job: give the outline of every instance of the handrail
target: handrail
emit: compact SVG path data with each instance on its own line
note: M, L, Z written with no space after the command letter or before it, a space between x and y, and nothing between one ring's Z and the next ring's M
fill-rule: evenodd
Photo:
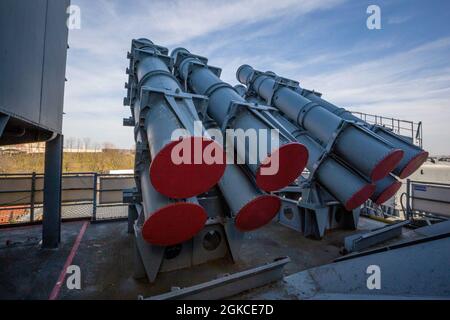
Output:
M377 115L365 113L357 111L351 111L352 114L358 117L362 120L370 124L376 125L380 125L392 130L394 133L402 135L412 139L413 142L420 147L422 147L423 140L422 129L422 122L416 122Z
M82 183L78 185L67 187L62 186L62 191L68 197L62 200L62 207L67 207L79 205L92 205L92 211L90 215L93 221L97 220L97 208L106 207L123 206L122 197L119 201L116 197L102 199L102 195L106 196L124 190L120 188L120 180L126 180L134 178L134 174L114 174L104 173L98 174L94 172L70 172L62 174L62 178L72 178L89 179L90 183ZM24 180L27 186L18 186L18 189L11 188L7 190L0 190L3 203L0 203L0 226L9 225L17 225L17 215L19 215L20 224L34 223L36 221L35 216L35 212L42 209L42 194L43 190L42 186L36 187L36 180L44 179L44 175L39 173L0 173L0 181L6 182L6 186L9 187L8 181L20 180ZM118 179L118 185L112 185L102 189L101 180ZM20 213L18 212L25 209L26 213ZM81 195L74 193L81 192ZM43 214L40 210L38 214Z

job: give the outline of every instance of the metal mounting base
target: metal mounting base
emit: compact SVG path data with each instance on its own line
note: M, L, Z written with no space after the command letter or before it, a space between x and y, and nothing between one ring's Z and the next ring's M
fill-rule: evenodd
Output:
M150 283L154 282L160 272L165 272L183 269L225 257L229 254L235 263L239 258L239 253L244 234L236 229L232 220L227 218L224 222L218 219L209 219L203 230L198 233L193 239L174 246L166 247L152 245L145 241L142 236L141 228L143 220L142 206L133 204L129 210L129 226L132 222L133 231L135 236L135 263L134 278L139 279L147 277ZM136 212L139 218L134 219Z
M301 199L297 201L284 198L282 201L282 207L279 214L279 223L294 230L298 231L306 237L310 237L316 239L322 239L326 230L335 229L348 229L353 230L357 228L360 214L360 208L356 209L350 212L344 209L337 201L329 200L327 194L315 188L301 190Z
M230 297L251 289L263 286L276 281L282 278L283 274L282 270L285 265L290 262L290 258L286 257L277 259L273 262L244 271L229 275L190 287L176 290L163 294L147 298L145 300L209 300L222 299ZM143 300L143 297L138 297Z

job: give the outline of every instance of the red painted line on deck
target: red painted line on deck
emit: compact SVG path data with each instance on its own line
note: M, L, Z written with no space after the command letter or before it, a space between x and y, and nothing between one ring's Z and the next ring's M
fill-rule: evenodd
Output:
M58 280L55 285L49 297L49 300L57 300L62 285L64 281L66 275L67 269L72 263L74 256L75 256L81 242L83 236L90 222L86 221L82 226L76 239L69 255L59 276Z

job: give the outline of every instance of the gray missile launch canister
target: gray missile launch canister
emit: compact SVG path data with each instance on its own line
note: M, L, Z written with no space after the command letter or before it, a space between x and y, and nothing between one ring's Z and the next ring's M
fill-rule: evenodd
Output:
M307 167L310 172L314 172L315 176L313 178L341 203L343 204L346 209L350 211L362 205L372 195L375 190L375 185L365 180L359 175L341 163L330 157L321 160L325 152L324 148L297 126L279 113L275 111L272 115L282 127L295 137L297 141L306 146L309 152L309 157ZM259 104L262 103L261 99L253 96L247 97L247 101ZM244 89L238 87L237 91L245 95Z
M285 79L277 78L273 73L257 71L247 65L243 65L238 70L236 75L239 82L245 85L266 101L266 103L277 108L293 121L308 132L313 138L319 140L324 146L334 139L336 139L332 150L350 166L358 171L372 181L380 180L388 175L399 163L403 156L403 151L394 147L388 142L364 127L350 123L346 123L339 117L326 109L304 97L295 90L296 84L290 83Z
M238 94L232 86L220 80L219 76L220 70L208 65L206 58L190 54L185 48L178 48L173 51L171 55L175 60L175 73L192 92L207 96L209 100L207 111L208 115L222 128L228 126L245 131L249 129L259 131L264 129L266 133L272 128L255 116L247 102ZM297 142L290 141L280 136L279 146L273 147L273 141L267 137L268 153L262 160L257 154L257 161L250 161L251 154L250 149L247 145L243 155L238 154L241 159L245 159L245 164L255 177L256 183L261 189L268 192L278 190L295 181L302 172L308 159L308 151L304 146ZM278 171L274 174L264 174L263 170L271 165L274 158L278 159ZM259 135L257 143L259 147L261 141Z
M365 125L378 135L386 140L395 147L404 151L404 156L398 165L392 172L401 179L405 179L412 174L427 160L429 153L425 151L421 148L408 141L404 138L380 126L375 126L371 125L359 118L355 116L350 112L342 108L340 108L323 99L316 93L312 91L299 88L302 95L310 100L315 102L330 111L344 119L361 123Z
M208 164L202 160L205 149L213 147L218 153L224 150L214 141L202 136L194 136L194 124L196 113L192 111L192 98L182 92L178 82L171 73L172 62L167 49L153 44L150 40L145 39L133 40L131 56L132 63L128 72L130 76L128 103L135 105L135 121L144 126L146 131L151 161L149 173L152 184L157 191L171 198L182 199L197 195L210 189L222 176L225 169L225 162ZM181 142L172 140L172 134L178 129L186 129L190 134L183 138L184 145L189 147L182 152L189 152L189 155L183 154L183 159L189 159L180 163L175 162L173 158L176 149ZM201 162L194 160L200 155Z

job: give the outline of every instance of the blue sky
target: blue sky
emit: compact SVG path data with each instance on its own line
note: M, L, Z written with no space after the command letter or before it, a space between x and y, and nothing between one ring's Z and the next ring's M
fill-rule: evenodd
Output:
M271 70L280 75L298 80L303 87L322 92L325 99L348 109L414 121L422 121L424 128L424 146L433 154L450 154L450 1L420 1L416 0L380 1L311 0L185 1L132 0L128 1L89 0L71 0L81 8L81 30L70 30L65 101L64 131L65 137L88 138L97 143L111 142L119 147L128 148L134 144L132 128L122 127L122 118L129 116L129 110L122 106L127 63L126 55L132 38L145 37L170 49L182 46L197 54L208 56L211 65L223 68L222 79L236 85L235 72L240 65L246 63L264 71ZM381 7L381 30L370 30L366 28L367 8L371 3Z

